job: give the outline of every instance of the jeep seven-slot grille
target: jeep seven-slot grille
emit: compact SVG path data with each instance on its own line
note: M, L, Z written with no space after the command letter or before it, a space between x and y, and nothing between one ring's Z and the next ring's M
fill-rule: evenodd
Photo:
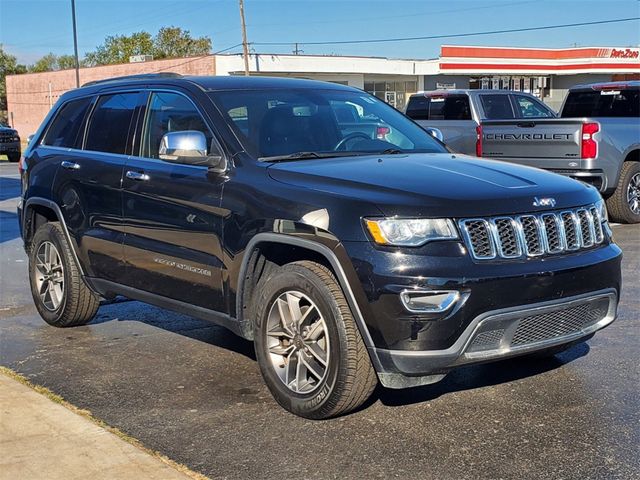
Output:
M556 212L547 212L540 214L528 214L510 217L478 218L460 220L459 224L466 243L473 257L478 260L489 260L498 258L509 259L555 254L593 247L605 241L601 218L595 205L588 207Z

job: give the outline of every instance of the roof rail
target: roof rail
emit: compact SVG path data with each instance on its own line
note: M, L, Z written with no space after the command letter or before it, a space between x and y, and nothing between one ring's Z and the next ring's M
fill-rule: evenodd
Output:
M160 73L137 74L133 75L116 77L99 80L91 81L83 84L82 87L114 82L126 80L136 80L170 78L179 78L183 76L177 73L171 72L164 72Z

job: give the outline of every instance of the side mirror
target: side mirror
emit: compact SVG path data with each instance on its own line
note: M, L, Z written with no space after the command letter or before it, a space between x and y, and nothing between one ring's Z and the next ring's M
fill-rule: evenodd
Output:
M161 139L159 150L159 158L169 162L216 167L222 162L222 155L209 155L206 137L203 132L192 130L168 132Z
M444 137L442 133L439 129L432 127L424 127L424 130L429 134L441 142L444 143Z
M26 140L28 145L29 143L30 145L31 141L35 135L33 134L29 134L31 135L28 135Z

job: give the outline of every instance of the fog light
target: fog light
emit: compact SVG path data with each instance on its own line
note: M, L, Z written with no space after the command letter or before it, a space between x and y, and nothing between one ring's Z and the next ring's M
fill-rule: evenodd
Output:
M448 311L460 298L460 293L457 291L429 291L408 290L401 292L400 297L405 308L412 313L442 313Z

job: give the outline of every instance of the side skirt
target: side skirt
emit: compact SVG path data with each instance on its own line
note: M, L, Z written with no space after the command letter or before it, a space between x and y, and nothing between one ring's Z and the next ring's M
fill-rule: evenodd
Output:
M244 338L243 331L246 331L238 320L226 314L196 306L180 301L109 281L93 277L83 277L89 286L103 296L110 297L114 295L120 295L169 310L184 314L203 320L211 322L226 328L237 335Z

